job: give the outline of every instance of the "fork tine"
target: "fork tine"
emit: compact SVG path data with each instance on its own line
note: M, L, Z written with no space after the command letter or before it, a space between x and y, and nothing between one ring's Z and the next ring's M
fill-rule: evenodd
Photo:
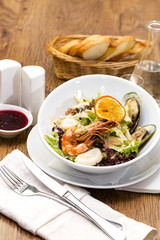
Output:
M4 165L2 165L2 168L4 172L8 175L10 175L7 177L10 177L15 183L16 184L21 185L24 181L21 179L7 167Z
M13 190L19 190L17 189L23 185L23 181L17 176L9 169L6 166L2 165L0 169L1 169L1 173L2 173L1 175L3 179L9 187ZM3 177L2 175L3 173Z
M12 189L16 188L15 187L15 183L14 185L13 181L11 181L11 180L5 172L1 166L0 170L0 174L5 183Z

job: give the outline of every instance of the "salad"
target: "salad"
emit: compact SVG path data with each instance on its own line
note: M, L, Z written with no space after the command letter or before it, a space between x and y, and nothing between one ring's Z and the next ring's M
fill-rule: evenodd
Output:
M144 126L139 126L139 121L141 113L141 108L140 99L137 93L131 92L125 95L122 100L122 104L116 99L111 96L101 96L99 93L96 98L79 100L75 97L78 104L66 110L65 115L60 117L54 121L51 134L45 135L45 139L48 143L58 154L67 159L76 163L91 166L109 166L124 163L133 159L137 156L141 146L153 135L156 130L156 126L152 124Z

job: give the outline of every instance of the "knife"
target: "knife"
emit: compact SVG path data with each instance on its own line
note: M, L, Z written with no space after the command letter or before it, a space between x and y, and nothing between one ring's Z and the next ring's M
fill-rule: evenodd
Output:
M125 240L126 238L125 233L101 217L85 205L80 201L69 191L63 186L50 177L45 173L34 163L30 160L25 158L24 161L25 164L30 171L44 184L60 197L67 202L72 205L80 211L85 215L103 231L110 239L115 240Z

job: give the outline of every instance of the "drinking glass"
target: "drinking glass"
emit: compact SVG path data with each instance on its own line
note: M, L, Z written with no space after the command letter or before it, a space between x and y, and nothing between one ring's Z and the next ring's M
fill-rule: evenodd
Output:
M133 83L138 85L143 88L144 84L144 79L142 77L135 74L125 74L120 77L127 80L129 80L130 82L134 82Z

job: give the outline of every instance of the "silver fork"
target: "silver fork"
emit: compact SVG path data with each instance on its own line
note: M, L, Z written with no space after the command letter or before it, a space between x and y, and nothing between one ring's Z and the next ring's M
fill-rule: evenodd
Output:
M0 175L4 181L11 189L12 190L18 194L25 196L40 196L44 197L49 198L58 202L71 209L85 217L88 218L85 214L80 211L74 206L70 204L58 197L52 194L40 191L34 186L31 185L26 182L20 178L7 167L3 165L1 165L0 168ZM117 227L117 228L122 229L122 225L116 222L106 219L108 221Z

